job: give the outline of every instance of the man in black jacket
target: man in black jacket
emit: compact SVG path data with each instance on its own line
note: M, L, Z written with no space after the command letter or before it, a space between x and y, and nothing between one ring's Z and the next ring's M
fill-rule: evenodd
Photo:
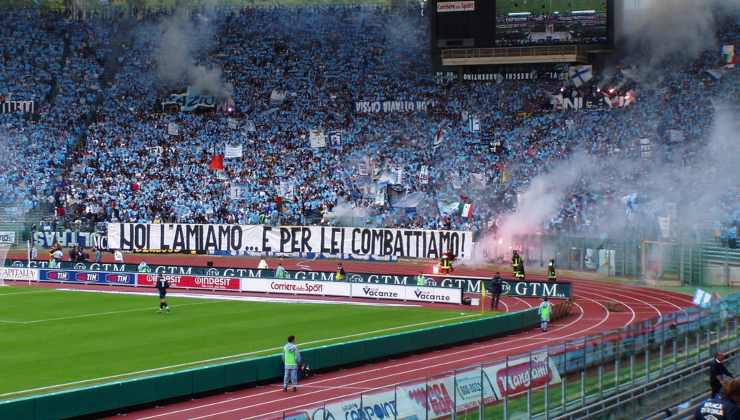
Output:
M169 282L166 278L162 276L158 276L155 287L158 289L160 301L160 306L159 310L160 314L163 310L170 311L170 309L166 301L166 296L167 290L170 286Z
M723 383L735 376L725 367L724 363L726 356L722 353L718 352L714 354L714 359L710 364L710 385L712 398L717 397L722 387Z
M697 409L694 416L695 420L740 420L740 408L737 403L740 403L740 380L736 379L725 381L725 385L722 388L721 394L704 401Z
M491 293L491 309L495 311L497 309L502 291L502 279L500 275L500 272L496 272L496 273L492 280Z

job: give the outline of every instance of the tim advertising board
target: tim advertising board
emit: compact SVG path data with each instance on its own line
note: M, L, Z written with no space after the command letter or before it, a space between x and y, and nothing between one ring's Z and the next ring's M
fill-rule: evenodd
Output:
M307 281L276 279L254 278L243 278L241 281L241 290L248 292L277 293L299 295L334 296L340 296L347 297L351 295L351 283L339 282L335 283L324 281Z
M217 290L240 290L240 279L235 278L200 276L184 275L154 274L137 274L137 285L147 287L154 287L158 278L162 278L170 282L170 287L179 288L187 288Z
M96 272L75 271L67 270L39 270L39 281L64 282L91 283L106 284L135 285L135 275L131 273L118 273Z

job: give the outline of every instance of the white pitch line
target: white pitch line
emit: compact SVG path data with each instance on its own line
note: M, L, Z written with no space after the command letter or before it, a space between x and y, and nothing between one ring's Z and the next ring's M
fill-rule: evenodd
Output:
M378 302L368 302L335 300L282 298L276 297L267 297L255 296L208 294L184 293L175 292L173 293L168 293L167 297L179 297L197 299L208 299L226 301L236 301L249 302L272 303L303 304L349 305L362 306L387 307L420 307L423 305L405 303L401 304ZM81 289L59 288L59 291L114 294L121 295L144 296L156 296L158 292L145 292L101 290Z
M266 349L208 359L183 363L161 367L126 373L65 383L11 392L10 393L0 394L0 397L5 397L42 391L84 384L92 382L100 382L115 379L181 368L196 365L222 361L281 350L283 347L275 347ZM478 317L481 315L475 312L474 314L418 323L399 326L338 337L314 340L302 343L305 345L317 344L381 333L420 326L456 320L460 320L473 317ZM209 303L218 303L216 302L206 302Z
M40 291L22 292L0 293L0 297L9 296L25 295L32 294L36 294L47 293L51 291L52 290L42 290Z
M103 312L86 314L76 315L64 317L53 318L29 321L19 321L18 324L28 325L63 320L78 319L124 313L147 311L156 312L156 309L151 306L144 308L137 308L125 310ZM187 306L192 306L219 303L217 300L212 302L206 302L188 303L170 306L173 308L177 308Z

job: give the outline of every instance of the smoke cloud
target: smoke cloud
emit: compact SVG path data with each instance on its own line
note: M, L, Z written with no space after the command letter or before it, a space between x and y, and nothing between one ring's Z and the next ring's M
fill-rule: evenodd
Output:
M681 155L686 149L686 145L678 144L660 145L653 142L653 156L647 159L631 159L623 155L605 158L578 153L555 165L547 172L535 177L519 196L516 210L502 218L497 233L481 238L475 263L482 263L492 256L508 257L518 235L542 233L545 223L552 219L568 201L574 188L584 186L591 191L610 191L611 200L603 200L588 211L597 234L614 239L624 238L630 229L652 229L653 234L658 232L657 216L671 216L671 230L675 233L688 233L695 227L705 226L710 221L723 217L724 210L721 206L722 201L740 192L740 158L740 146L736 134L739 128L736 109L725 107L715 109L713 124L706 141L696 152L695 158L687 164L682 163ZM630 215L622 198L633 193L638 196L635 213ZM700 143L701 139L687 139L686 142Z
M690 60L697 59L701 52L710 48L716 48L716 40L717 18L721 16L735 16L740 10L740 0L673 0L669 2L662 0L647 0L642 3L647 7L624 10L623 26L618 32L625 40L631 57L642 64L653 68L670 56Z
M188 12L180 10L160 23L161 40L155 51L155 60L159 80L167 87L172 88L181 87L186 83L199 93L212 95L222 99L230 98L234 92L232 86L224 81L221 69L216 66L199 63L197 57L205 58L208 52L215 44L215 29L212 16L207 13L199 15L193 18Z

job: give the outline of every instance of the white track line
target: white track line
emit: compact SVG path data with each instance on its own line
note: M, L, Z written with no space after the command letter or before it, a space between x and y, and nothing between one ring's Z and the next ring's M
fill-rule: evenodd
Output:
M519 297L516 297L514 298L520 301L528 307L528 308L532 308L533 307L530 303L523 299Z
M634 300L649 307L657 313L659 319L663 319L663 314L657 307L650 303L644 300L637 297L632 296L621 293L617 293L611 290L610 291L612 296L620 297ZM624 305L630 309L634 315L635 311L630 306L623 302L617 302ZM590 293L592 292L586 291L581 291L581 293ZM661 300L663 299L655 298Z
M373 370L377 371L424 362L427 369L430 364L436 364L435 360L448 358L448 357L473 351L477 353L488 349L499 348L503 345L521 340L521 337L488 344L474 349L470 348L453 352L447 352L442 354L432 355L420 359L416 359L410 362L406 362L390 365L381 366ZM233 402L239 400L257 397L280 392L278 389L273 391L267 391L255 394L223 400L188 408L175 410L146 417L136 418L139 420L151 419L219 405ZM310 384L319 384L361 375L367 375L368 371L362 371L320 380ZM579 316L574 320L564 325L552 329L551 332L553 332L567 328L576 323L580 322L584 315L584 310L579 304L575 303L580 312ZM597 326L602 324L608 317L608 312L605 307L606 315ZM533 337L541 336L548 333L537 333ZM499 353L506 350L499 350L493 353ZM354 382L353 385L359 384L363 382ZM473 357L481 357L480 353ZM370 380L376 380L379 378L374 378ZM458 360L468 360L467 359L456 359ZM492 353L486 353L487 356Z
M590 327L561 337L536 337L548 333L541 333L537 334L533 337L527 337L521 339L526 340L532 339L543 342L547 342L558 340L578 334L584 333L601 325L608 320L611 314L606 307L595 299L583 298L591 301L599 306L604 310L605 314L596 325ZM193 420L211 417L215 415L225 414L285 400L289 398L284 398L256 404L240 408L189 419ZM294 407L290 407L253 417L244 418L241 420L254 419L260 417L279 413L321 403L324 399ZM627 304L623 304L631 311L631 318L623 325L626 326L632 323L636 317L636 312ZM452 362L435 363L436 366L440 366L458 362L475 358L480 356L466 357L468 358L457 359ZM560 329L564 328L581 319L584 314L583 308L576 303L575 305L579 307L581 314L578 319L566 325L559 328ZM387 384L383 386L372 389L374 390L381 389L408 382L409 381L402 381L391 385ZM239 399L253 397L266 394L266 393L254 395L228 400L223 402L232 402ZM349 397L358 393L352 393L341 396L329 398L333 400ZM608 297L594 292L585 292L586 294L608 299ZM619 295L637 301L652 306L648 303L640 299L624 295ZM193 409L206 407L202 406L164 414L173 414L184 411L189 411ZM507 351L529 346L532 344L527 344L520 346L507 349ZM368 380L352 383L356 385L380 378L374 378ZM426 368L420 368L401 372L401 374L412 372ZM142 418L141 420L159 417L163 415L160 414L155 416ZM314 391L304 395L317 394L323 391ZM409 363L395 364L391 367L396 367L404 365ZM344 377L334 377L326 380L340 379ZM486 355L499 353L502 351L495 351ZM496 343L496 345L502 345L507 341ZM455 353L447 353L447 356L457 354ZM656 311L660 314L659 310L653 306ZM483 349L487 346L475 350L477 351ZM357 374L345 375L346 376L353 376ZM388 376L396 376L396 374L392 374ZM379 369L384 369L388 367L382 367ZM206 406L218 404L214 403Z
M263 353L279 351L283 347L275 347L266 349L208 359L190 362L126 373L59 384L1 394L0 397L4 397L54 389L84 384L92 382L98 382L158 372L160 371L176 369L190 366L215 362L219 362L231 359L257 355ZM337 337L315 340L302 343L304 345L318 344L375 334L388 332L406 328L410 328L432 324L475 317L479 317L481 314L475 313L469 315L459 316L437 320L399 326ZM217 303L222 301L198 303L199 304Z
M190 417L189 420L198 420L218 415L225 414L272 403L289 400L291 398L282 398L267 402L259 403L244 407L198 417ZM321 403L321 401L317 401L274 411L256 416L240 418L243 420L256 419L258 418L296 409ZM551 337L549 341L560 340L567 337L581 333L588 330L599 326L608 319L608 311L607 314L600 323L584 330L558 337ZM472 360L480 357L480 354L468 357L462 358L451 361L438 363L434 366L443 366L457 363L461 361ZM526 344L508 348L504 350L498 350L486 354L492 355L508 351L529 347L533 344ZM373 388L369 391L384 389L413 381L411 380L405 380ZM338 400L356 395L358 393L351 393L334 397L329 400ZM404 374L426 370L427 366L423 367L407 370L399 374ZM382 378L374 378L352 383L354 385L361 384L377 380ZM324 392L322 391L314 391L302 394L303 396ZM396 374L392 374L384 377L393 376L399 376ZM548 333L540 333L539 335Z
M625 327L632 323L636 318L636 313L631 306L620 302L622 304L631 312L631 317L628 321L623 327ZM581 294L593 295L603 297L602 295L599 295L592 292L581 292ZM608 311L608 308L607 308L600 304L603 307Z

